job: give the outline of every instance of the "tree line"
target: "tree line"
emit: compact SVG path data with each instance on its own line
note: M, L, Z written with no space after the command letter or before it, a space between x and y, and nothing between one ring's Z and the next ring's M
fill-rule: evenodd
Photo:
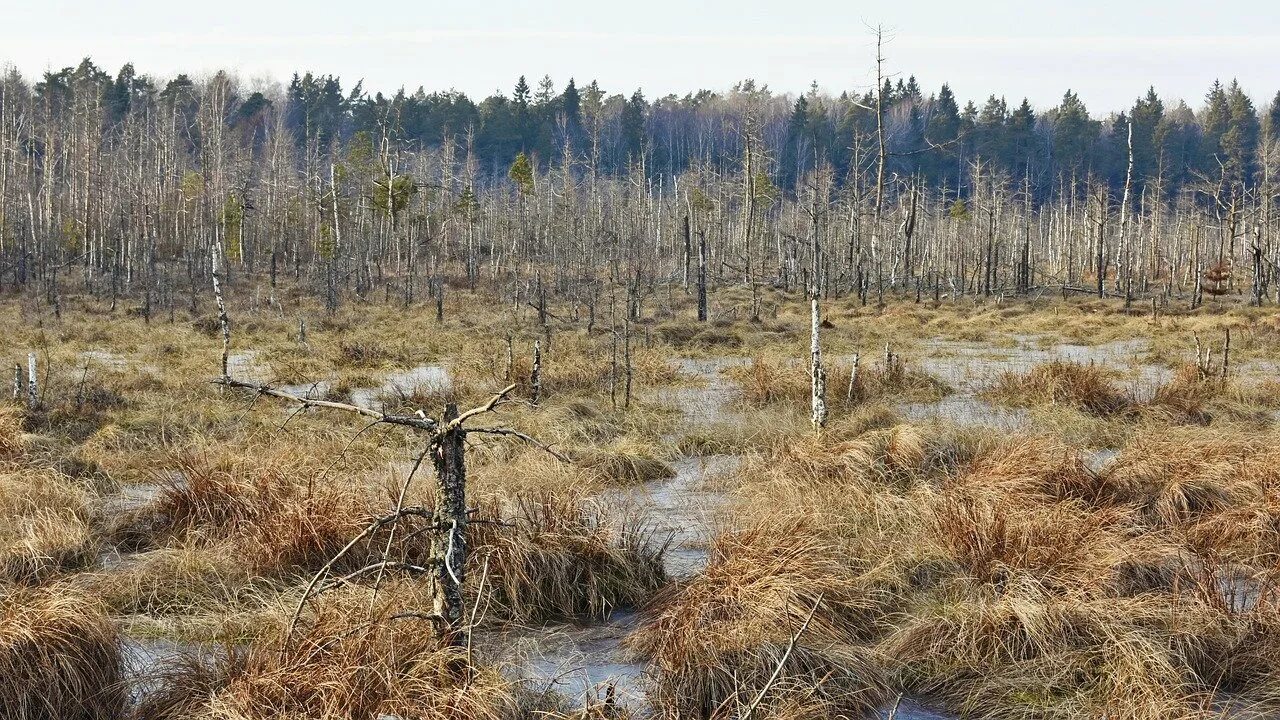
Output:
M262 285L273 303L282 276L305 282L334 307L344 296L378 293L408 302L440 295L450 284L488 284L518 301L560 296L592 318L605 293L625 292L629 309L706 276L708 284L741 283L753 288L750 314L760 314L760 289L770 286L881 299L888 293L941 297L1022 293L1045 287L1125 297L1246 293L1261 303L1276 289L1276 163L1280 156L1280 98L1260 110L1235 82L1212 85L1201 108L1166 103L1151 89L1128 109L1099 119L1070 91L1048 111L994 97L962 107L948 85L927 96L914 80L879 77L870 91L832 96L814 89L793 99L747 79L725 93L701 92L648 100L642 93L608 94L596 84L555 86L550 78L475 102L459 92L371 94L331 76L296 75L281 92L251 91L224 71L198 81L182 75L161 83L126 66L113 76L87 60L32 82L11 70L0 81L0 288L26 288L58 309L61 284L74 277L100 296L141 298L144 314L187 301L195 311L212 247L221 248L232 283L238 274Z

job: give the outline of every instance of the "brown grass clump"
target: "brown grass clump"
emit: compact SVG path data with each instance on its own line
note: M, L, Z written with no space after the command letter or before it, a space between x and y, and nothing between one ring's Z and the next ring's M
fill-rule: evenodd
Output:
M666 343L677 349L697 349L706 350L718 348L725 349L734 349L742 346L744 342L742 334L725 322L715 321L708 323L671 321L657 326L657 335Z
M638 520L623 518L611 519L600 506L590 506L583 498L572 493L545 492L520 496L505 506L492 503L477 516L489 520L505 517L508 527L474 524L468 581L478 591L487 564L487 586L482 599L488 610L486 617L511 622L538 622L553 619L590 617L601 618L614 609L637 607L647 602L666 580L662 563L663 545L649 537Z
M123 717L127 695L123 680L123 664L117 631L98 606L83 596L62 590L54 592L42 590L0 590L0 675L5 679L0 685L0 716L10 720L118 720Z
M6 408L0 408L0 463L15 460L21 455L26 446L23 436L24 429L21 415L12 409Z
M949 561L954 562L963 577L999 587L1018 574L1030 575L1049 588L1057 590L1091 588L1096 592L1107 592L1116 585L1117 569L1125 554L1119 548L1124 539L1124 513L1093 511L1075 501L1025 507L998 496L953 491L938 498L933 509L932 531Z
M575 462L577 466L587 471L605 483L614 485L633 486L674 477L676 472L670 465L649 455L639 452L595 450L587 452Z
M888 485L901 485L911 482L924 468L929 451L928 443L918 429L910 425L896 424L890 427L871 429L855 434L853 439L839 440L837 436L816 437L811 435L799 437L768 456L764 463L780 474L800 482L847 488L852 484L871 482Z
M844 563L837 548L813 528L800 522L783 522L727 533L714 540L707 570L684 585L671 586L646 610L642 626L628 640L629 645L650 662L657 704L677 716L732 717L764 692L761 708L766 716L863 716L878 706L887 692L872 660L856 645L869 631L870 611L874 603ZM768 682L793 636L813 609L813 617L772 687Z
M1074 499L1093 501L1103 492L1096 478L1087 469L1077 450L1053 439L1033 436L1001 439L980 450L947 482L948 486L977 490L1012 500L1029 498L1034 501Z
M87 567L96 559L98 544L91 527L92 515L89 494L55 471L31 469L0 472L0 580L29 584L39 583L66 572Z
M1196 552L1208 558L1268 567L1280 562L1280 526L1274 520L1280 508L1275 496L1280 487L1280 456L1272 434L1254 435L1229 430L1183 429L1176 428L1135 438L1106 469L1101 480L1116 500L1132 507L1152 527L1174 531Z
M427 619L393 602L379 601L371 612L367 592L328 596L289 641L282 641L283 630L253 645L223 668L204 668L170 678L152 703L143 702L147 720L187 717L202 720L263 720L279 718L318 720L387 717L450 720L463 717L484 720L514 720L524 715L520 690L495 670L472 664L466 649L441 645Z
M122 520L114 535L126 548L153 548L192 540L204 544L225 542L251 573L273 575L317 570L375 517L371 501L357 489L323 481L308 488L307 476L323 471L317 467L290 468L272 463L270 457L222 455L189 455L179 458L174 472L164 475L156 498ZM365 558L351 558L357 569Z
M1103 367L1062 360L1054 360L1037 366L1024 373L1009 372L1002 375L986 393L989 397L1013 406L1027 406L1043 404L1060 404L1084 410L1099 415L1108 415L1125 411L1132 403L1113 383L1114 375Z
M827 401L832 410L846 410L871 401L888 398L921 400L938 399L950 392L950 388L935 378L909 368L898 358L889 366L876 364L860 366L851 394L848 388L853 371L851 365L830 362L827 366ZM729 368L724 372L740 385L739 402L748 407L760 408L780 404L807 409L810 401L811 380L806 366L789 360L771 360L757 355L749 365Z
M1196 706L1209 696L1189 686L1188 672L1178 648L1196 641L1187 635L1205 631L1204 625L1195 626L1204 612L1189 604L1172 616L1163 600L1150 596L1128 599L1087 597L1053 592L1026 576L1014 576L1002 587L972 588L958 595L945 596L917 609L908 620L882 643L881 652L900 663L899 678L910 692L942 702L969 718L1048 718L1119 717L1149 720L1210 717Z
M1258 427L1270 425L1271 416L1266 410L1275 406L1273 391L1265 382L1257 387L1247 387L1230 378L1226 379L1205 373L1197 365L1189 364L1178 367L1169 381L1158 387L1152 399L1139 408L1145 415L1170 424L1206 425L1226 422L1247 424Z

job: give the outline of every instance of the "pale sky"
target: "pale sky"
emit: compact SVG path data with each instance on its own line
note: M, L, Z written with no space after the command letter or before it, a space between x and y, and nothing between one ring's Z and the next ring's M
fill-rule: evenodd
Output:
M624 3L584 0L490 1L376 0L371 2L224 0L208 3L153 0L0 0L0 65L13 64L29 76L76 63L87 54L112 73L129 60L143 73L167 78L180 71L199 76L220 68L233 69L244 79L287 80L294 70L338 74L347 90L360 78L370 90L460 89L478 99L498 88L509 93L517 75L526 74L531 85L548 73L559 88L573 75L581 84L595 77L607 91L628 93L640 86L648 98L704 88L722 90L749 76L779 92L803 92L815 79L824 90L866 89L874 80L874 47L869 28L880 23L890 31L886 67L892 73L915 74L928 94L946 80L961 99L983 100L991 92L1016 102L1026 95L1040 108L1055 105L1068 87L1077 91L1096 115L1126 107L1151 84L1167 99L1182 98L1198 108L1212 79L1236 77L1261 106L1280 90L1280 12L1274 0L1207 0L1038 2L1034 0L902 0L864 4L847 0L634 0Z

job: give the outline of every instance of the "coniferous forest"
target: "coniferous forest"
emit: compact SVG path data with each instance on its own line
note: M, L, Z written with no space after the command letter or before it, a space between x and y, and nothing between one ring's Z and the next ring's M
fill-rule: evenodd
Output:
M458 92L381 94L327 75L295 75L281 94L252 91L224 72L202 80L149 78L127 65L114 76L86 61L34 80L10 72L1 84L0 283L18 287L77 266L97 291L132 295L176 292L175 264L194 263L225 237L232 266L254 272L306 274L332 297L340 287L362 294L390 282L409 298L422 277L453 261L462 262L472 286L486 263L491 273L552 255L560 272L573 272L624 252L649 254L645 280L688 268L694 242L705 238L718 276L730 267L748 283L794 284L813 272L826 292L884 295L887 289L949 294L1019 292L1046 285L1134 295L1201 293L1206 268L1229 264L1231 286L1262 302L1274 284L1280 96L1261 108L1234 83L1215 83L1196 107L1165 101L1151 88L1126 109L1090 110L1070 91L1051 109L991 96L981 104L957 98L948 86L926 91L910 76L863 93L776 95L750 79L726 91L647 99L641 91L613 95L596 85L518 79L511 92L475 101Z

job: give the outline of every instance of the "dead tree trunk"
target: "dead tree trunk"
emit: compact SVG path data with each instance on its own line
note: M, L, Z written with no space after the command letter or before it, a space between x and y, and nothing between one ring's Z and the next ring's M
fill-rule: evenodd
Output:
M631 340L630 319L624 320L624 368L625 378L624 399L624 408L629 409L632 395L633 372L633 368L631 346Z
M855 353L853 357L850 378L846 392L846 403L850 404L854 401L858 380L860 357L859 353Z
M441 431L435 439L431 450L437 478L434 506L434 525L437 531L433 537L432 556L439 565L432 569L435 574L434 612L441 618L445 627L444 640L448 645L461 646L466 644L467 629L463 627L464 608L462 586L465 578L467 511L466 505L465 432L456 421L459 416L457 404L448 403L442 420Z
M506 336L507 349L506 364L504 374L504 379L507 383L511 382L514 368L514 353L513 338L510 332Z
M1229 327L1225 329L1225 337L1223 351L1221 374L1221 380L1225 381L1228 377L1229 359L1231 343L1231 333Z
M704 322L708 319L707 296L707 248L705 235L701 235L699 241L698 269L697 282L698 322Z
M28 352L28 359L27 403L30 410L37 410L39 403L37 365L37 358L35 352Z
M828 414L826 402L826 373L822 364L820 336L820 313L818 301L816 297L811 300L811 417L815 430L820 430L825 427Z
M541 369L541 340L535 340L533 354L531 373L530 377L531 395L531 402L536 406L540 401L542 385Z
M1132 248L1133 244L1129 236L1129 217L1134 167L1133 132L1133 125L1131 120L1127 128L1127 141L1128 155L1126 175L1122 201L1120 224L1120 242L1123 249L1125 266L1124 285L1125 297L1124 301L1126 309L1130 307L1133 299L1133 257Z
M222 337L221 373L224 378L229 377L229 351L231 330L221 286L221 271L220 252L216 242L211 247L212 284L218 310Z

